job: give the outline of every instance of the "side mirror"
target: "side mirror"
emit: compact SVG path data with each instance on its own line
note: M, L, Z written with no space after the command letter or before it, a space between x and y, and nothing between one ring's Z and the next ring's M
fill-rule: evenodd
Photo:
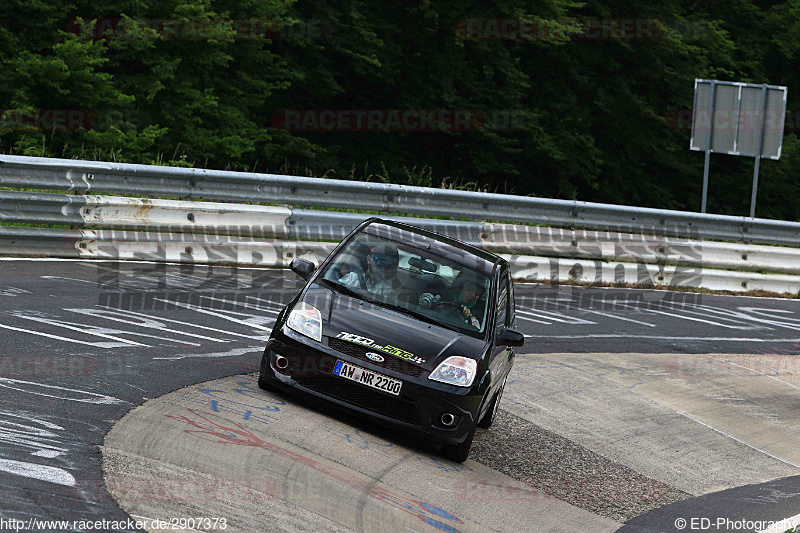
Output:
M316 265L312 262L308 260L301 258L295 258L290 265L290 269L297 274L306 280L308 280L316 269Z
M498 339L500 344L506 345L512 347L523 347L525 339L524 335L520 332L507 328L503 328L499 335Z

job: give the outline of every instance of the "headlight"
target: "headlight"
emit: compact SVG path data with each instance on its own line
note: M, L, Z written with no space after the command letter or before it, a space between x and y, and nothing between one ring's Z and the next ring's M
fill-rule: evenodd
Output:
M315 307L304 302L301 302L291 311L287 321L287 326L291 329L320 343L322 339L322 324L320 311Z
M476 373L477 365L477 360L459 356L451 356L440 364L429 377L429 379L459 386L468 387L472 384Z

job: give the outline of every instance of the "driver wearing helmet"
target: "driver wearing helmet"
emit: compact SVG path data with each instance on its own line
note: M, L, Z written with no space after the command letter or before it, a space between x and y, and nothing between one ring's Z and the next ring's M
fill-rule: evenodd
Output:
M378 296L385 297L390 296L394 291L393 284L396 277L396 272L399 259L399 255L396 247L391 244L378 244L371 249L367 259L367 271L365 277L365 285L367 290L371 293Z

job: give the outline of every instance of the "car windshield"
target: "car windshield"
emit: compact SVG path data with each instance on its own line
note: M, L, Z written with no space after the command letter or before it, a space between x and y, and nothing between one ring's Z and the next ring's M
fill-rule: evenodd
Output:
M475 269L438 254L432 249L420 249L409 244L362 233L349 242L335 257L322 274L323 279L340 288L342 292L394 308L407 311L424 320L477 337L483 337L490 311L486 303L490 286L490 277Z

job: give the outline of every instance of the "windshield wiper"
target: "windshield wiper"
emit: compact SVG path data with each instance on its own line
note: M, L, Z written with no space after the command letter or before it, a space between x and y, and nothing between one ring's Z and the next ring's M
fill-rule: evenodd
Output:
M453 331L460 332L459 328L450 324L445 323L438 321L431 317L423 314L398 305L384 302L376 302L381 305L408 315L428 323L430 323Z
M338 291L355 298L363 300L365 299L361 294L355 291L349 287L340 283L325 278L321 278L322 282Z

